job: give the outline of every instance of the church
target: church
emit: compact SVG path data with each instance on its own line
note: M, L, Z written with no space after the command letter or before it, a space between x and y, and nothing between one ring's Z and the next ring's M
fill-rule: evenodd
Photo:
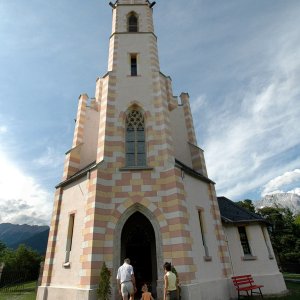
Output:
M120 0L109 3L112 13L112 31L109 43L108 71L96 80L95 97L90 99L87 94L80 94L72 147L66 154L62 180L56 187L51 225L42 279L37 296L38 300L97 299L96 293L100 278L100 271L104 261L111 272L112 300L121 299L117 292L116 277L118 268L126 257L130 258L134 269L139 297L142 283L147 282L155 299L163 300L163 265L165 261L171 262L178 273L181 286L182 300L226 300L238 298L230 277L236 275L251 274L258 283L264 285L263 294L280 294L286 291L285 283L277 265L267 229L269 225L262 218L239 207L227 198L216 196L215 183L208 177L203 151L197 143L188 93L184 92L178 97L173 96L171 78L160 70L157 43L153 22L154 1L136 0Z

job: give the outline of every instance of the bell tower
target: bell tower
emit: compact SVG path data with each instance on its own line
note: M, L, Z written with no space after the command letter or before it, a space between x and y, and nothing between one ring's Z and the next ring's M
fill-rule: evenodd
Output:
M179 98L173 95L171 78L160 71L157 44L153 23L153 2L142 0L119 0L109 4L112 8L112 31L109 41L108 70L105 75L97 79L95 97L91 99L85 94L80 94L72 147L66 154L62 181L57 185L42 283L36 299L95 299L101 267L104 261L111 271L112 299L118 299L115 280L118 267L127 255L131 260L135 271L139 292L141 283L147 282L156 298L162 300L163 282L163 261L171 261L180 275L184 299L196 299L192 294L207 272L211 278L224 280L230 273L228 254L213 182L207 176L203 152L197 145L188 93L182 93Z
M157 38L154 33L152 13L149 2L140 0L128 1L116 1L113 10L112 33L110 39L108 66L108 72L107 76L98 80L96 90L96 98L101 104L100 118L102 123L107 116L106 109L114 110L114 121L110 119L101 130L108 130L114 137L121 147L124 141L117 132L112 133L118 123L123 128L125 119L128 118L128 110L133 109L142 114L145 122L150 125L144 130L147 138L148 149L134 149L136 153L135 157L140 155L141 161L136 161L139 157L131 158L129 144L124 145L117 160L113 158L111 162L116 167L136 166L151 167L158 166L162 167L169 163L174 163L173 147L170 137L170 121L167 113L168 107L162 94L157 46ZM112 154L105 150L106 142L105 135L99 136L97 161L101 161ZM142 151L145 155L147 150L147 159L138 153ZM162 121L167 126L162 126L157 123ZM140 142L136 147L142 146ZM160 149L163 144L165 149ZM124 153L124 147L128 146Z

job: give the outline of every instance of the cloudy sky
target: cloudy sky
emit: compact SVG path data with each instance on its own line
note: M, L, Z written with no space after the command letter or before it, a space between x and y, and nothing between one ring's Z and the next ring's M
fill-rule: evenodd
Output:
M217 193L236 201L248 198L256 201L266 194L277 192L300 192L300 0L188 0L157 0L154 9L156 30L162 72L172 77L174 95L187 91L190 95L199 147L204 148L209 177L216 182ZM93 98L96 77L104 75L107 69L108 43L111 27L111 9L106 0L53 0L49 1L31 0L0 0L0 222L39 224L48 224L52 210L54 187L61 179L65 152L71 147L78 96L84 92Z

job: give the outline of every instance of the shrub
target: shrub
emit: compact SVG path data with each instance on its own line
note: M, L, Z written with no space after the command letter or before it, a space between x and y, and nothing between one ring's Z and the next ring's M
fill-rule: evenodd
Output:
M99 286L97 291L98 297L99 300L109 300L111 293L110 280L111 274L109 270L106 266L105 262L104 262L101 269L100 275L100 279Z

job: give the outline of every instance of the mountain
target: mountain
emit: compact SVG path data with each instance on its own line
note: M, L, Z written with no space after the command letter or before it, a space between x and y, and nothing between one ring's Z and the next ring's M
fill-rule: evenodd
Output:
M20 244L24 244L32 249L36 250L39 254L43 255L46 253L48 238L49 232L49 228L45 230L32 236L29 238L21 241L17 243L11 245L10 247L14 249L17 249Z
M262 199L258 201L254 202L255 208L271 207L275 207L275 206L288 208L295 214L300 213L300 196L296 194L290 193L276 193L278 194L267 195Z
M29 247L37 251L41 254L45 254L47 242L49 231L49 227L47 226L28 225L26 224L21 225L6 223L2 223L0 226L0 241L6 244L7 247L15 249L21 244L24 244Z

